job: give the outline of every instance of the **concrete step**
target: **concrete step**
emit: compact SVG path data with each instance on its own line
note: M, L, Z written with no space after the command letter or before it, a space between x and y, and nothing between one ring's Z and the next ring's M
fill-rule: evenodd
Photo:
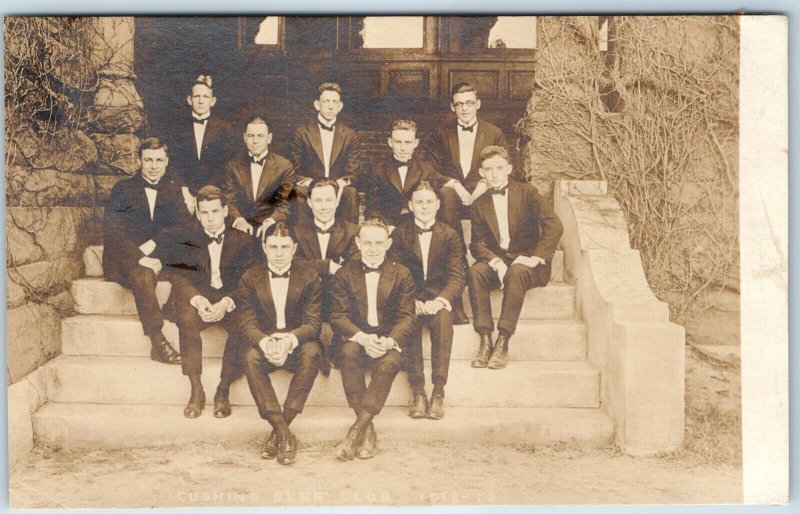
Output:
M505 370L474 369L465 360L451 363L446 391L448 405L471 407L598 407L600 373L590 362L512 361ZM143 404L183 405L189 399L189 380L181 374L180 366L171 366L155 362L146 357L92 357L63 355L45 364L48 400L62 403ZM325 406L347 406L339 371L333 369L329 378L319 375L308 399L308 405ZM406 406L412 397L404 371L397 377L387 402L389 406ZM210 403L218 381L221 359L204 359L203 385ZM254 405L246 380L240 379L232 387L230 400L235 405ZM279 398L284 398L292 375L282 370L270 375Z
M143 335L138 317L131 315L79 315L62 320L62 355L104 356L149 356L150 339ZM584 323L574 320L521 320L512 341L511 354L513 359L523 361L546 360L580 360L586 357L586 337ZM454 326L454 342L451 360L471 360L477 351L480 340L471 325ZM203 332L203 354L207 357L221 357L227 335L220 326L212 326ZM164 330L167 339L178 344L178 330L174 323L166 322ZM423 330L423 348L426 358L430 358L430 338L427 330Z
M184 418L181 406L138 405L59 404L51 402L41 407L32 418L36 444L62 449L91 448L125 448L187 443L192 442L265 440L268 426L259 416L255 407L234 407L231 417L223 419L214 418L209 408L197 419ZM602 447L613 443L613 426L609 418L597 409L505 408L447 407L445 417L439 421L409 419L405 407L386 407L376 419L375 424L380 441L448 442L550 445L560 443L580 447ZM351 409L336 407L307 407L291 427L302 444L325 442L333 443L344 436L354 417Z
M85 276L90 277L103 277L102 263L103 245L88 246L84 252L83 257ZM563 281L563 251L556 251L553 258L551 281ZM469 220L463 220L462 225L468 247L471 226ZM468 262L471 266L475 261L468 252Z
M136 314L136 309L131 291L116 283L95 278L73 280L72 285L72 295L74 299L76 311L81 314ZM519 319L573 319L575 312L575 290L573 286L560 282L552 282L545 287L528 290ZM160 304L164 304L169 296L171 284L165 281L159 281L156 291ZM498 290L491 293L492 312L495 317L499 317L502 304L502 291ZM465 310L471 316L469 303L465 294Z

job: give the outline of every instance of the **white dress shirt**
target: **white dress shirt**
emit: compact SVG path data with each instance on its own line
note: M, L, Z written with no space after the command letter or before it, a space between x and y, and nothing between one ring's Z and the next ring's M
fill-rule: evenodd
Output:
M477 130L477 120L471 125L467 125L467 127L471 126L473 127L472 131L467 131L463 130L464 125L458 124L457 130L458 134L459 148L460 164L463 175L466 178L470 171L474 152Z
M507 251L510 243L510 235L508 213L508 190L506 190L506 194L502 195L498 194L492 194L491 197L493 202L498 224L500 235L500 247ZM507 187L507 184L502 187Z
M201 158L201 153L203 140L210 113L203 116L197 116L193 111L192 115L194 119L199 120L203 120L205 123L197 123L193 122L194 136L195 138L196 152L198 160Z
M145 192L147 197L149 209L150 218L152 222L154 215L154 210L156 202L158 190L147 187L145 188ZM158 184L158 182L153 182L143 177L146 183L154 185L154 186Z
M320 254L322 259L326 259L327 250L331 234L329 233L321 234L323 233L316 232L317 237L320 249ZM315 219L314 222L315 226L323 230L327 230L331 228L335 222L335 218L326 224L322 224Z
M432 237L432 231L418 234L418 238L422 255L423 273L423 278L427 281L428 266L429 254ZM432 228L435 223L435 219L426 224L421 223L420 221L415 219L416 226L422 229L427 229Z
M375 327L379 326L379 321L377 305L378 284L380 277L380 273L365 273L368 309L367 322L371 327ZM367 266L373 268L379 267L383 262L371 264L361 261Z
M215 289L221 289L223 285L220 268L220 264L222 249L224 242L224 238L219 244L215 241L210 241L208 245L208 249L210 257L211 269L210 286ZM216 238L223 234L225 229L224 224L215 234L211 234L205 231L205 234L212 238Z
M400 179L401 187L403 189L405 189L405 182L408 171L408 165L403 165L398 167L398 171Z
M268 278L270 285L273 301L276 313L276 329L281 330L286 329L286 303L288 294L289 282L289 278L273 278L271 273L268 273ZM290 270L291 264L280 271L268 263L269 270L277 274L282 274Z
M251 178L253 190L253 196L254 202L257 198L258 186L263 170L263 166L251 161L250 166ZM256 157L257 160L264 158L268 155L268 150L265 150L263 153ZM252 158L253 158L253 154L249 154Z
M318 115L318 122L323 125L329 127L333 126L333 130L326 130L318 126L322 143L323 156L325 172L325 178L329 177L330 171L332 148L335 130L336 130L335 124L336 120L332 122L328 122Z

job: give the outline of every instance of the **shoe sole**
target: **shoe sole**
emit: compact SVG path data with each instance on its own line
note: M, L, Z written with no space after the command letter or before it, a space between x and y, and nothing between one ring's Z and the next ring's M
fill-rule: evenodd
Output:
M357 455L358 458L362 460L367 460L373 458L377 453L377 452L366 455L362 456L363 455Z
M353 459L353 457L351 456L349 457L345 454L343 454L339 452L334 452L334 454L339 460L346 461L352 461Z
M489 363L486 368L493 369L504 369L507 365L507 363Z
M471 365L471 367L476 368L486 368L488 364L487 363L477 362L472 362Z
M294 463L296 459L297 458L292 458L291 460L287 461L282 461L281 459L277 459L278 464L283 465L289 465Z

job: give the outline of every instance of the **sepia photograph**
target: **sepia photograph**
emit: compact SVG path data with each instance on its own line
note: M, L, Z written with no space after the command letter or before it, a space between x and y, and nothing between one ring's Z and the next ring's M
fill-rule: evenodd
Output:
M742 15L546 16L532 14L504 16L384 16L66 17L10 16L4 18L7 347L9 501L13 509L70 508L733 504L744 503L742 286L751 278L742 262L740 196ZM760 277L787 287L786 241L777 240Z

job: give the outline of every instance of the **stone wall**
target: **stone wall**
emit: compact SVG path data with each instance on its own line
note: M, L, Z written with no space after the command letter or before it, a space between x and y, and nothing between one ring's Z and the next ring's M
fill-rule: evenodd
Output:
M138 170L138 131L145 122L141 102L134 86L133 63L133 18L107 17L101 18L55 19L6 19L6 98L12 98L6 131L7 333L8 349L7 382L14 383L60 352L60 319L71 313L70 281L82 274L82 251L86 245L99 242L102 237L102 207L113 184ZM19 96L27 80L40 89L52 90L57 100L43 106L32 103L26 106Z

